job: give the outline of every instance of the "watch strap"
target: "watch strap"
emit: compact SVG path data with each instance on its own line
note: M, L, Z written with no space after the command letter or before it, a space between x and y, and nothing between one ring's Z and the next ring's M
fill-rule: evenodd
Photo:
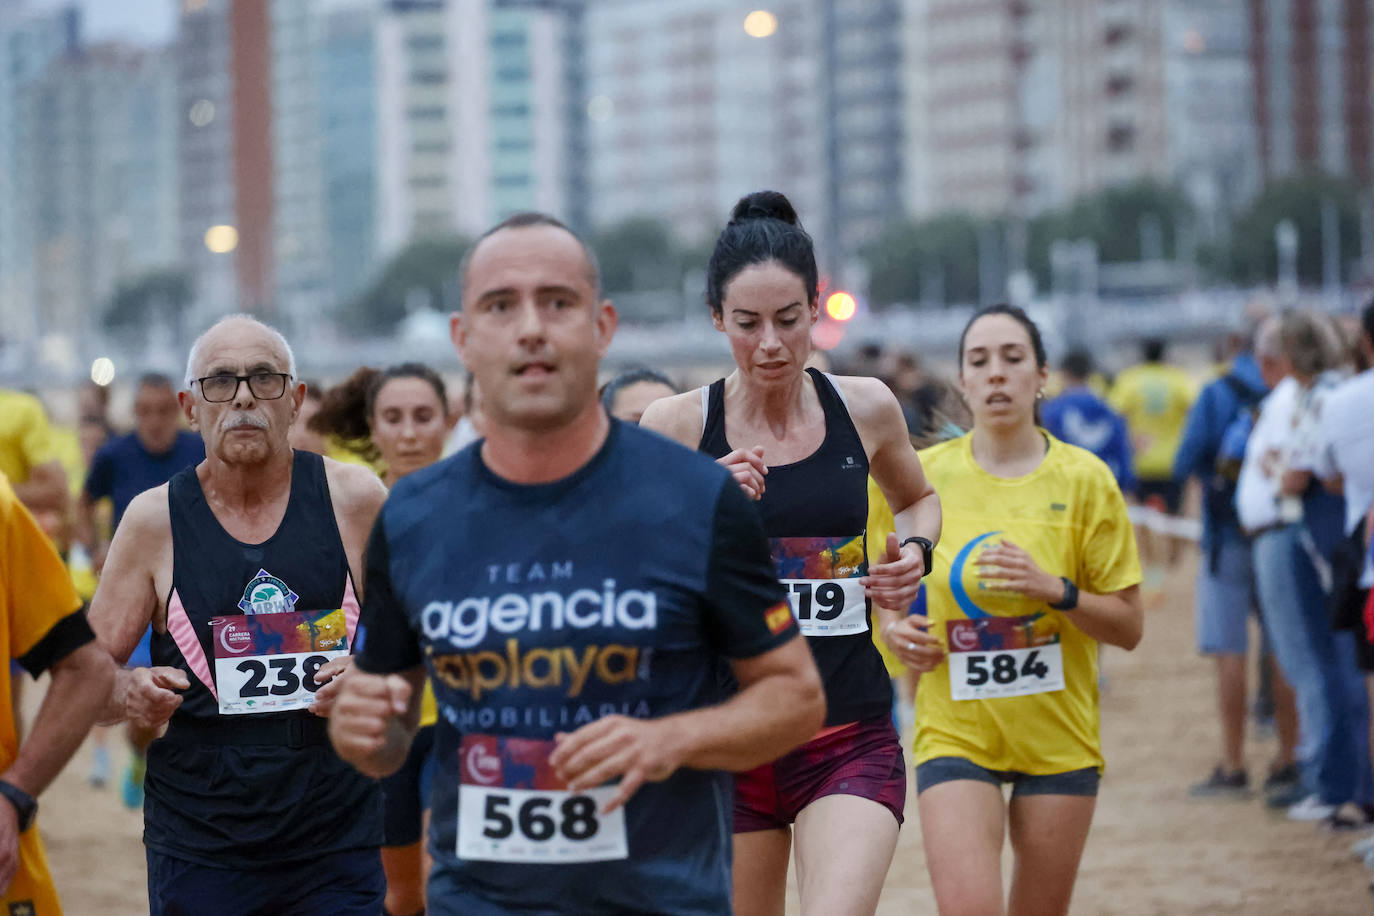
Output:
M36 815L37 807L37 800L26 792L13 784L0 779L0 793L15 809L18 816L18 826L21 833L27 830L32 824Z
M923 557L923 575L930 573L933 560L933 544L929 539L919 536L911 536L901 541L899 545L899 549L910 543L914 543L921 547Z
M1079 588L1069 577L1060 577L1064 585L1064 595L1060 601L1049 605L1052 609L1063 611L1067 611L1072 610L1078 606L1079 600Z

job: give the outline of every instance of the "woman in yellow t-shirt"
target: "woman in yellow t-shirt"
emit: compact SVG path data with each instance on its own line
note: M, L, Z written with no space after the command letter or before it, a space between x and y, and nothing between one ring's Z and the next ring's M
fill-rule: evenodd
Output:
M419 363L405 363L382 371L365 367L325 394L318 412L311 418L311 429L321 434L337 436L372 446L385 469L381 477L389 489L398 479L438 461L456 418L450 415L444 383L436 371ZM418 731L406 761L396 773L382 780L385 809L382 860L387 882L384 912L402 915L425 911L425 879L430 865L422 845L428 829L428 790L432 775L431 754L437 708L431 685L426 679Z
M883 636L902 662L922 673L917 693L915 755L919 812L929 871L940 912L1066 913L1091 822L1103 761L1100 748L1097 686L1099 641L1132 649L1141 639L1140 566L1126 506L1108 467L1089 452L1056 440L1037 426L1035 406L1049 373L1039 330L1020 308L993 306L978 312L966 327L959 348L959 386L975 420L971 433L922 451L921 460L945 507L945 531L928 578L928 618L884 613ZM1000 851L1009 824L1015 862L1009 903L1003 903ZM1004 802L1002 784L1012 785L1010 804Z

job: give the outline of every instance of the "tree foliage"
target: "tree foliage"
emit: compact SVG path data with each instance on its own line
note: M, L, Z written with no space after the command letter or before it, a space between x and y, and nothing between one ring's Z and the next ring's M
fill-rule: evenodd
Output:
M418 296L424 296L435 309L456 308L456 301L449 301L456 287L458 272L463 258L470 246L470 241L458 235L416 239L394 255L373 282L360 294L343 306L340 317L344 324L355 331L370 333L390 333L406 315L409 305Z
M1222 259L1222 265L1230 277L1241 283L1273 282L1277 277L1278 259L1275 229L1283 219L1291 220L1298 232L1297 272L1301 283L1315 285L1323 280L1322 206L1324 201L1330 200L1337 207L1343 279L1349 279L1349 266L1358 250L1359 224L1357 189L1350 181L1317 174L1309 174L1270 183L1249 208L1235 221L1228 259Z
M103 317L104 326L113 330L127 330L143 328L160 318L172 324L177 324L194 297L194 288L190 276L182 270L167 268L147 272L129 281L120 283L105 306Z
M609 294L677 290L680 286L682 274L680 246L668 225L660 220L649 217L631 217L593 235L589 242L599 261L603 290Z
M943 302L976 302L979 297L978 235L983 225L977 218L965 213L947 213L918 222L901 222L893 224L860 253L869 271L869 302L876 308L933 299Z

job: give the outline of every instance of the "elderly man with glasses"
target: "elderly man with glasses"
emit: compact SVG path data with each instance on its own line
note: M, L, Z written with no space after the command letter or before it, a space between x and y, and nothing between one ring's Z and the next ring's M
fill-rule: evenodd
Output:
M149 749L145 789L145 829L151 914L369 914L381 912L384 884L379 857L381 800L376 785L339 760L329 743L322 715L355 648L359 602L355 572L386 490L371 472L291 449L287 435L305 395L289 345L278 332L247 316L232 316L206 330L191 349L180 405L190 424L204 439L206 460L133 499L115 536L89 617L101 643L119 662L127 659L145 628L152 624L151 667L122 671L105 710L105 721L128 720L167 731Z

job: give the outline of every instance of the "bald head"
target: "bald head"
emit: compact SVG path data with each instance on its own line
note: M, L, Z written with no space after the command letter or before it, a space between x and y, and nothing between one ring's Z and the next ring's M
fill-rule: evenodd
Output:
M236 314L221 319L200 335L192 345L188 358L185 381L185 388L189 391L194 380L206 375L206 367L202 363L203 355L214 344L226 341L245 343L264 341L280 358L286 372L294 378L297 374L293 351L283 335L275 329L250 315Z
M599 299L601 295L599 265L594 253L580 236L559 220L546 214L535 212L526 212L513 215L489 229L468 249L459 267L459 280L463 303L467 303L469 296L468 283L473 262L484 243L497 234L529 229L555 230L558 234L567 236L580 250L585 264L584 269L586 278L593 291L595 298Z

